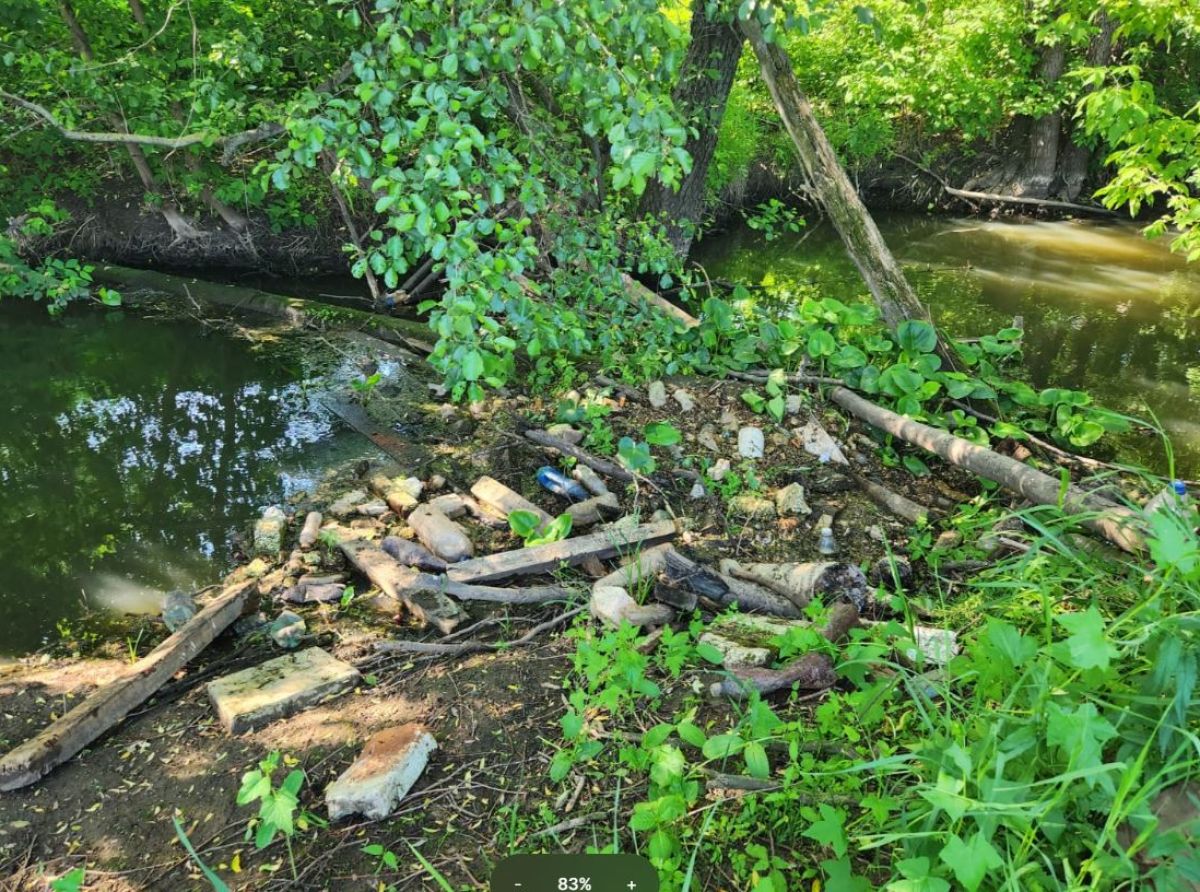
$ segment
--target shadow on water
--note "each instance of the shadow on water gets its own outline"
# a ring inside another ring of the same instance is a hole
[[[876,217],[884,236],[941,326],[954,336],[968,337],[995,332],[1019,315],[1024,317],[1026,369],[1033,385],[1083,389],[1108,408],[1143,418],[1152,411],[1173,439],[1178,475],[1200,476],[1200,266],[1171,253],[1163,241],[1147,241],[1133,225],[1067,221],[1020,222],[925,217],[911,214],[881,214]],[[770,242],[746,227],[705,240],[695,254],[711,276],[758,285],[784,298],[799,297],[810,289],[845,300],[867,298],[866,290],[831,226],[824,224],[807,233]],[[1153,436],[1128,436],[1119,444],[1122,458],[1162,472],[1168,471],[1162,443]]]
[[[70,313],[61,321],[48,321],[43,307],[7,301],[0,304],[0,486],[0,654],[24,653],[55,637],[56,622],[89,607],[108,607],[121,612],[157,612],[161,590],[177,587],[194,588],[215,581],[229,565],[234,538],[260,509],[310,485],[332,450],[351,449],[352,434],[335,433],[332,420],[309,398],[294,372],[253,355],[249,345],[219,336],[203,337],[193,325],[153,322],[130,314]]]

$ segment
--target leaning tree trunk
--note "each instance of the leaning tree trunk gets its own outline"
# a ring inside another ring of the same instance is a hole
[[[847,250],[871,292],[887,325],[894,331],[903,321],[914,319],[932,323],[929,314],[906,279],[901,268],[850,181],[795,76],[788,55],[782,47],[767,42],[760,24],[752,17],[741,21],[741,27],[758,58],[762,74],[795,148],[812,191],[840,234]],[[952,353],[939,339],[939,353],[950,366],[954,365]]]
[[[662,218],[668,240],[679,257],[686,257],[694,235],[694,226],[702,218],[707,172],[717,145],[722,119],[735,76],[745,38],[735,22],[708,16],[709,0],[693,0],[690,42],[672,98],[677,109],[696,128],[684,146],[692,160],[692,167],[675,191],[656,179],[650,183],[643,195],[639,209],[642,216]]]
[[[1072,139],[1067,145],[1061,161],[1061,176],[1062,180],[1061,197],[1069,201],[1076,201],[1087,178],[1092,152],[1090,148]],[[1114,38],[1117,22],[1101,9],[1096,20],[1099,31],[1091,37],[1086,54],[1088,68],[1107,66],[1112,60]],[[1077,121],[1072,129],[1073,133],[1081,129]],[[1091,91],[1092,87],[1084,87],[1085,94]]]
[[[1012,195],[1038,198],[1045,198],[1050,195],[1056,183],[1060,136],[1062,130],[1063,116],[1061,107],[1057,107],[1048,113],[1036,119],[1032,123],[1025,162],[1010,191]],[[1065,63],[1066,51],[1065,44],[1061,41],[1054,45],[1043,47],[1038,68],[1039,78],[1047,89],[1053,89],[1062,75]]]

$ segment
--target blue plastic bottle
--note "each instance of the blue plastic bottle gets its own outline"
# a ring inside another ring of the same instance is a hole
[[[552,467],[544,466],[537,471],[537,480],[544,488],[553,493],[574,502],[584,501],[590,497],[589,493],[579,484]]]

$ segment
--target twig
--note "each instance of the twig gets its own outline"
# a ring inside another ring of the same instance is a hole
[[[579,607],[533,627],[521,637],[509,642],[491,642],[469,641],[456,644],[425,642],[394,641],[376,643],[376,651],[387,653],[411,653],[444,656],[456,656],[479,652],[496,651],[523,646],[529,643],[542,633],[562,624],[582,612],[586,607]]]

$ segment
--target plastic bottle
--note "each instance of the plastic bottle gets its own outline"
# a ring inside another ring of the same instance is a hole
[[[1186,512],[1188,505],[1188,495],[1186,486],[1182,480],[1173,480],[1170,485],[1166,487],[1146,503],[1144,510],[1147,515],[1153,514],[1164,509],[1172,509],[1181,513]]]
[[[821,531],[818,547],[818,551],[823,555],[830,556],[837,553],[838,547],[833,535],[833,530],[829,527],[825,527]]]
[[[537,471],[537,480],[544,488],[553,493],[574,502],[584,501],[590,497],[589,493],[579,484],[552,467],[544,466]]]

